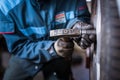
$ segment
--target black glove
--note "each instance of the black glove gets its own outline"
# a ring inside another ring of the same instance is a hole
[[[94,41],[95,43],[96,38],[94,34],[82,34],[78,37],[72,38],[77,42],[75,43],[79,43],[78,44],[81,48],[86,49],[88,46],[89,48]],[[94,30],[93,26],[89,24],[82,22],[78,22],[71,28],[75,29],[86,30]]]
[[[73,51],[74,49],[74,45],[73,41],[69,38],[60,38],[55,42],[54,47],[56,52],[59,56],[64,57],[68,57],[72,56]]]
[[[81,39],[79,43],[79,46],[80,44],[81,48],[86,49],[88,46],[89,48],[94,41],[95,43],[95,35],[93,34],[83,34]]]

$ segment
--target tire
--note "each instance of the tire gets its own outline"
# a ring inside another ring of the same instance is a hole
[[[93,56],[93,60],[92,65],[90,71],[91,71],[90,74],[90,80],[120,80],[120,75],[119,77],[120,73],[120,17],[118,11],[118,7],[116,1],[117,0],[92,0],[94,1],[98,1],[101,3],[95,3],[92,5],[100,4],[101,8],[100,6],[101,12],[101,26],[100,35],[97,34],[97,48],[96,54],[93,54],[96,56]],[[98,14],[94,14],[96,12],[98,8],[94,8],[95,7],[97,6],[93,6],[93,10],[92,10],[93,12],[93,20],[95,15],[96,16]],[[99,68],[98,68],[97,63],[100,63],[99,64]],[[95,23],[97,22],[93,21],[93,23],[95,26],[94,22]],[[96,61],[96,59],[100,61],[98,62]],[[96,29],[98,28],[96,25]],[[99,37],[101,38],[98,39],[98,37]],[[100,75],[97,74],[101,73],[100,74]],[[95,10],[94,9],[97,9]]]
[[[120,73],[120,42],[119,44],[120,40],[120,21],[119,17],[118,10],[116,2],[116,0],[101,0],[101,9],[102,15],[101,19],[102,19],[101,25],[102,23],[101,34],[101,44],[100,48],[101,46],[100,62],[100,80],[120,80],[120,75],[119,77]]]

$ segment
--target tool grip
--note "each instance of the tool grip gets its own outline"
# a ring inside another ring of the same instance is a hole
[[[50,33],[50,37],[76,37],[81,35],[82,34],[96,34],[96,31],[94,30],[86,30],[72,29],[59,29],[55,30],[51,30]]]

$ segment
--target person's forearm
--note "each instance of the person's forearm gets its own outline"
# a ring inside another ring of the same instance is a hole
[[[32,60],[37,63],[41,63],[46,62],[52,59],[56,56],[57,56],[56,53],[52,52],[51,54],[49,51],[49,50],[51,47],[52,46],[53,46],[54,41],[42,41],[34,42],[27,40],[26,42],[22,44],[18,44],[17,47],[15,47],[13,51],[11,51],[15,53],[12,53],[19,57],[24,58],[31,60]]]

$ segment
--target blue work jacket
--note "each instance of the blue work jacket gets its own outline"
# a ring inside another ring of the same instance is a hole
[[[85,0],[44,0],[40,1],[36,0],[0,0],[0,32],[5,38],[8,48],[9,52],[14,55],[20,58],[28,59],[29,60],[36,63],[41,63],[46,62],[56,57],[58,55],[54,52],[56,51],[51,52],[49,51],[56,39],[57,38],[51,38],[49,35],[49,31],[51,30],[65,28],[69,28],[75,24],[76,22],[81,20],[82,21],[89,23],[90,19],[90,16]]]

